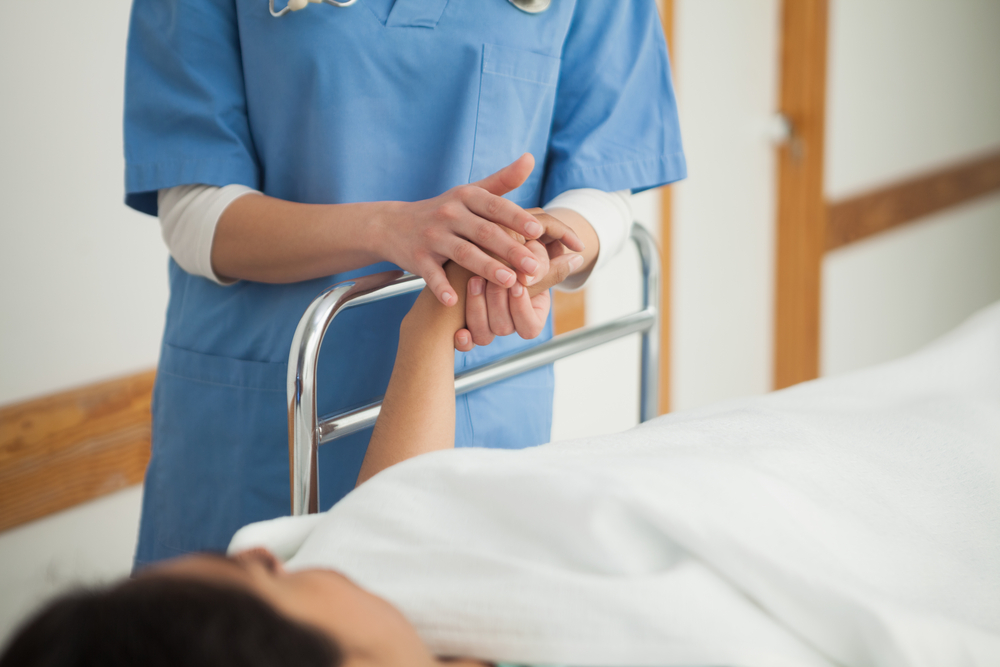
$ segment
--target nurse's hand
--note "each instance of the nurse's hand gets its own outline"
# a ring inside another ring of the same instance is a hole
[[[508,166],[478,182],[455,187],[435,198],[416,202],[395,204],[378,232],[383,244],[382,253],[385,258],[406,270],[421,276],[441,303],[450,307],[458,301],[441,266],[450,259],[481,277],[497,288],[510,288],[517,282],[527,286],[544,278],[547,267],[524,245],[510,237],[508,229],[518,233],[527,239],[535,239],[547,233],[558,238],[570,249],[582,250],[583,244],[570,227],[565,225],[547,231],[536,217],[502,196],[523,184],[533,170],[534,158],[527,153]]]

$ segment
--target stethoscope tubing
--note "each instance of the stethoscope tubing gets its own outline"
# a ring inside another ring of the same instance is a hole
[[[279,11],[275,11],[274,4],[275,0],[269,0],[269,8],[270,14],[274,17],[280,17],[290,12],[299,10],[303,8],[311,2],[320,2],[340,8],[345,8],[355,4],[358,0],[346,0],[342,2],[337,0],[290,0],[286,6]],[[508,0],[513,6],[522,11],[528,13],[540,13],[548,9],[552,0]]]
[[[284,8],[276,12],[274,8],[274,0],[269,0],[269,8],[270,14],[274,17],[281,17],[288,13],[305,7],[305,4],[302,4],[296,8],[293,8],[293,2],[290,1]],[[348,7],[356,3],[358,0],[346,0],[342,2],[338,2],[337,0],[321,0],[321,2],[337,7],[342,8]]]

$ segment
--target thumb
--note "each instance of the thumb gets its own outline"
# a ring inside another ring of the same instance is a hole
[[[534,296],[564,281],[577,270],[582,266],[584,260],[581,255],[574,253],[566,253],[550,260],[549,272],[542,280],[535,284],[528,287],[529,296]]]
[[[534,157],[529,153],[525,153],[512,163],[487,177],[473,184],[495,195],[501,196],[521,186],[527,179],[533,170],[534,164]]]

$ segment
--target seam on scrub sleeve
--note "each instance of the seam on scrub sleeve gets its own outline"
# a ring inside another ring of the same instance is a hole
[[[226,286],[234,284],[237,280],[224,280],[214,272],[211,262],[211,255],[216,227],[223,212],[233,201],[247,194],[261,194],[255,190],[244,185],[232,184],[221,187],[202,184],[189,184],[160,190],[158,194],[158,204],[162,235],[170,253],[179,266],[190,274],[204,277],[220,285]]]
[[[686,160],[683,151],[643,160],[612,163],[583,165],[570,163],[556,167],[549,175],[545,188],[547,192],[563,192],[574,189],[593,187],[609,192],[628,189],[634,194],[684,179],[687,175]]]

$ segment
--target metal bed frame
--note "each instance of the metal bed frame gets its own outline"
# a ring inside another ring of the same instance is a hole
[[[426,285],[422,278],[399,271],[390,271],[341,282],[329,288],[314,299],[298,323],[290,349],[287,380],[292,516],[319,512],[317,464],[319,446],[373,425],[381,409],[381,400],[352,410],[318,419],[316,403],[316,376],[319,353],[325,333],[335,317],[344,310],[420,290]],[[602,324],[590,326],[557,336],[537,346],[456,375],[454,385],[457,396],[634,333],[641,333],[640,421],[647,421],[658,414],[660,299],[660,261],[655,241],[644,227],[635,223],[630,236],[638,248],[643,282],[641,310]]]

